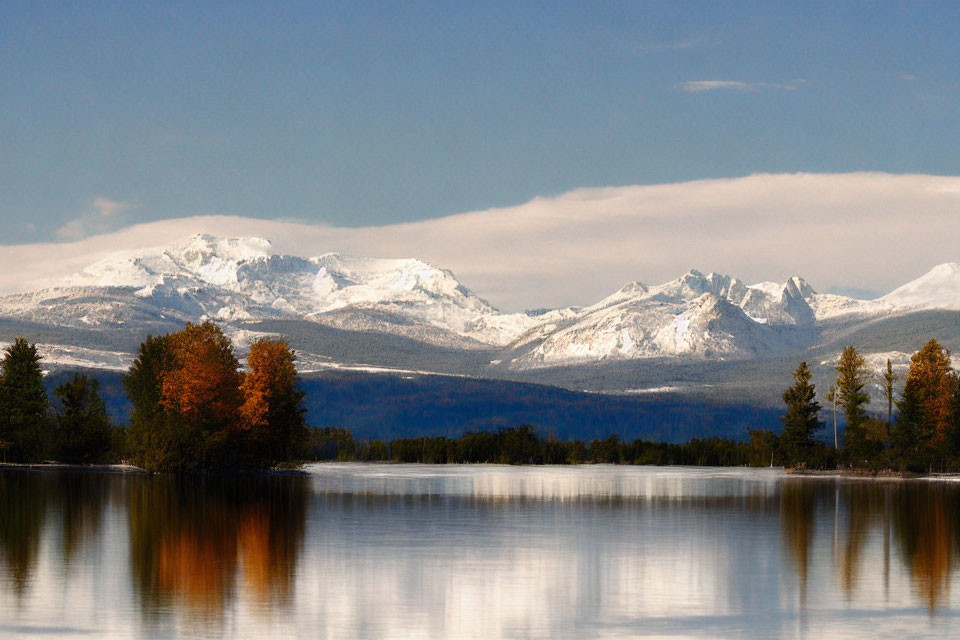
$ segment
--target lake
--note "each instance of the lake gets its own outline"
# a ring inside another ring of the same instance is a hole
[[[0,470],[0,637],[51,638],[249,638],[272,637],[337,638],[835,638],[953,637],[959,634],[957,568],[960,557],[960,483],[928,480],[889,481],[787,476],[778,470],[605,466],[541,467],[315,464],[299,476],[179,479],[164,476],[72,471]]]

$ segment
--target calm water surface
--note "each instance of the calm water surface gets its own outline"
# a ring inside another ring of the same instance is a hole
[[[0,470],[0,637],[100,637],[508,638],[719,637],[742,638],[873,638],[954,637],[959,634],[957,568],[960,557],[960,484],[938,481],[877,481],[787,477],[775,470],[617,467],[530,467],[324,464],[309,466],[307,476],[179,481],[165,477],[82,472]]]

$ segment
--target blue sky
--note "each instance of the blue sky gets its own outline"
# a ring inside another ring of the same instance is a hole
[[[960,6],[953,3],[852,2],[480,3],[205,3],[90,3],[6,2],[0,8],[0,212],[5,244],[74,238],[135,222],[213,213],[359,226],[426,219],[459,212],[516,204],[580,187],[661,183],[758,173],[876,171],[960,175]]]

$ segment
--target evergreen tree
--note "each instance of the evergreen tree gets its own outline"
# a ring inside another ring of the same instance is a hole
[[[13,344],[4,350],[4,356],[0,362],[0,441],[4,441],[8,460],[25,462],[42,460],[49,437],[48,398],[43,383],[43,376],[40,366],[41,358],[34,344],[29,344],[25,338],[17,337]]]
[[[824,426],[818,415],[821,407],[816,400],[815,385],[811,383],[812,375],[805,361],[801,363],[793,374],[794,385],[783,392],[783,398],[788,410],[781,418],[784,424],[781,440],[788,465],[804,464],[810,461],[810,453],[814,445],[813,435]]]
[[[876,452],[876,448],[868,439],[864,427],[867,418],[865,407],[869,402],[869,396],[864,390],[866,382],[865,367],[866,363],[864,358],[853,346],[848,346],[842,352],[836,368],[837,373],[836,390],[838,403],[843,407],[845,420],[844,439],[844,455],[849,463],[860,464]]]
[[[888,358],[886,362],[886,369],[883,376],[885,392],[888,408],[888,416],[887,421],[888,431],[892,423],[893,393],[893,386],[895,379],[890,359]]]
[[[62,462],[79,463],[105,462],[110,454],[111,442],[111,427],[104,403],[99,394],[99,381],[77,372],[73,378],[57,387],[54,394],[61,404],[54,422],[54,451],[56,459]]]
[[[162,375],[169,363],[169,348],[166,336],[148,336],[140,345],[137,356],[123,380],[124,387],[133,406],[130,417],[129,444],[135,464],[150,469],[166,468],[163,443],[169,435],[170,418],[160,404]]]

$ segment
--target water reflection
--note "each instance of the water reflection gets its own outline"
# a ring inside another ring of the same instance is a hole
[[[144,612],[150,614],[164,610],[171,605],[185,609],[188,614],[210,619],[220,617],[235,594],[240,590],[260,611],[289,606],[299,552],[303,542],[306,493],[303,478],[217,478],[183,479],[167,477],[140,477],[130,486],[128,502],[131,568],[134,582],[141,595]]]
[[[0,636],[78,634],[138,637],[605,637],[642,635],[704,637],[947,637],[955,634],[960,484],[923,481],[870,481],[789,477],[772,470],[647,469],[599,466],[575,468],[440,467],[391,465],[321,465],[302,477],[194,478],[0,470]]]
[[[48,492],[42,483],[47,479],[43,475],[24,472],[0,473],[0,550],[12,590],[18,597],[22,596],[37,561],[41,533],[44,527],[47,511]]]

